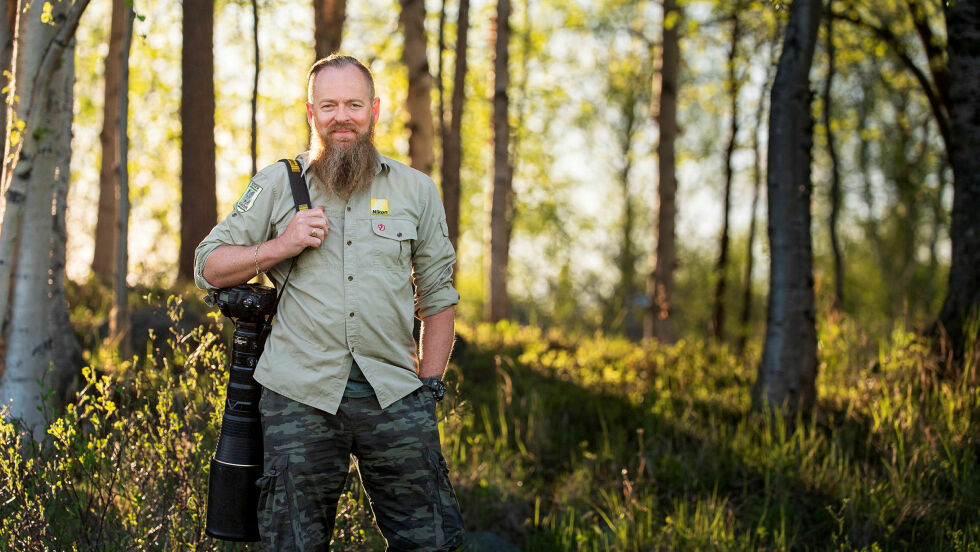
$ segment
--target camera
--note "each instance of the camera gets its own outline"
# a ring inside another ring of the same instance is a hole
[[[257,516],[258,492],[255,482],[262,474],[263,452],[262,428],[258,404],[261,394],[261,386],[253,379],[253,373],[269,333],[277,302],[275,288],[252,283],[213,291],[204,298],[209,306],[216,307],[235,323],[225,406],[217,447],[210,464],[208,502],[205,531],[211,537],[231,541],[259,541]]]

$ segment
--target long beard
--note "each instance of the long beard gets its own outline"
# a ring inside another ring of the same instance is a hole
[[[314,128],[311,132],[311,148],[309,168],[317,178],[314,181],[314,185],[324,187],[328,195],[333,195],[345,201],[370,183],[375,171],[378,157],[376,149],[373,144],[374,125],[370,125],[368,132],[360,133],[355,126],[336,124],[325,129],[324,135],[341,128],[353,130],[357,136],[351,144],[338,145],[325,138]]]

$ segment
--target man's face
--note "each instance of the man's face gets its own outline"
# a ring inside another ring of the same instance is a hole
[[[345,66],[340,68],[328,67],[320,71],[313,80],[312,101],[307,104],[308,121],[327,145],[347,147],[360,136],[368,135],[371,128],[378,120],[380,102],[378,98],[371,98],[367,83],[362,73],[355,66]]]

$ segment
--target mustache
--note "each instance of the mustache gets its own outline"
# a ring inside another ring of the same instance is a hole
[[[334,122],[329,125],[326,130],[328,134],[340,130],[344,130],[351,131],[357,134],[359,134],[358,128],[354,124],[350,123],[342,123]]]

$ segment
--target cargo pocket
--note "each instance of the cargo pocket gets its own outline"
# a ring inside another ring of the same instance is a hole
[[[258,513],[259,529],[263,544],[266,550],[295,550],[297,546],[293,525],[296,521],[292,494],[288,471],[289,458],[286,454],[275,458],[271,461],[269,466],[256,483],[259,488],[259,509]]]
[[[449,469],[444,457],[436,450],[426,448],[426,456],[432,468],[434,479],[432,498],[435,502],[434,509],[436,516],[436,529],[437,545],[439,550],[452,550],[461,545],[465,535],[459,506],[456,495],[449,479]]]

